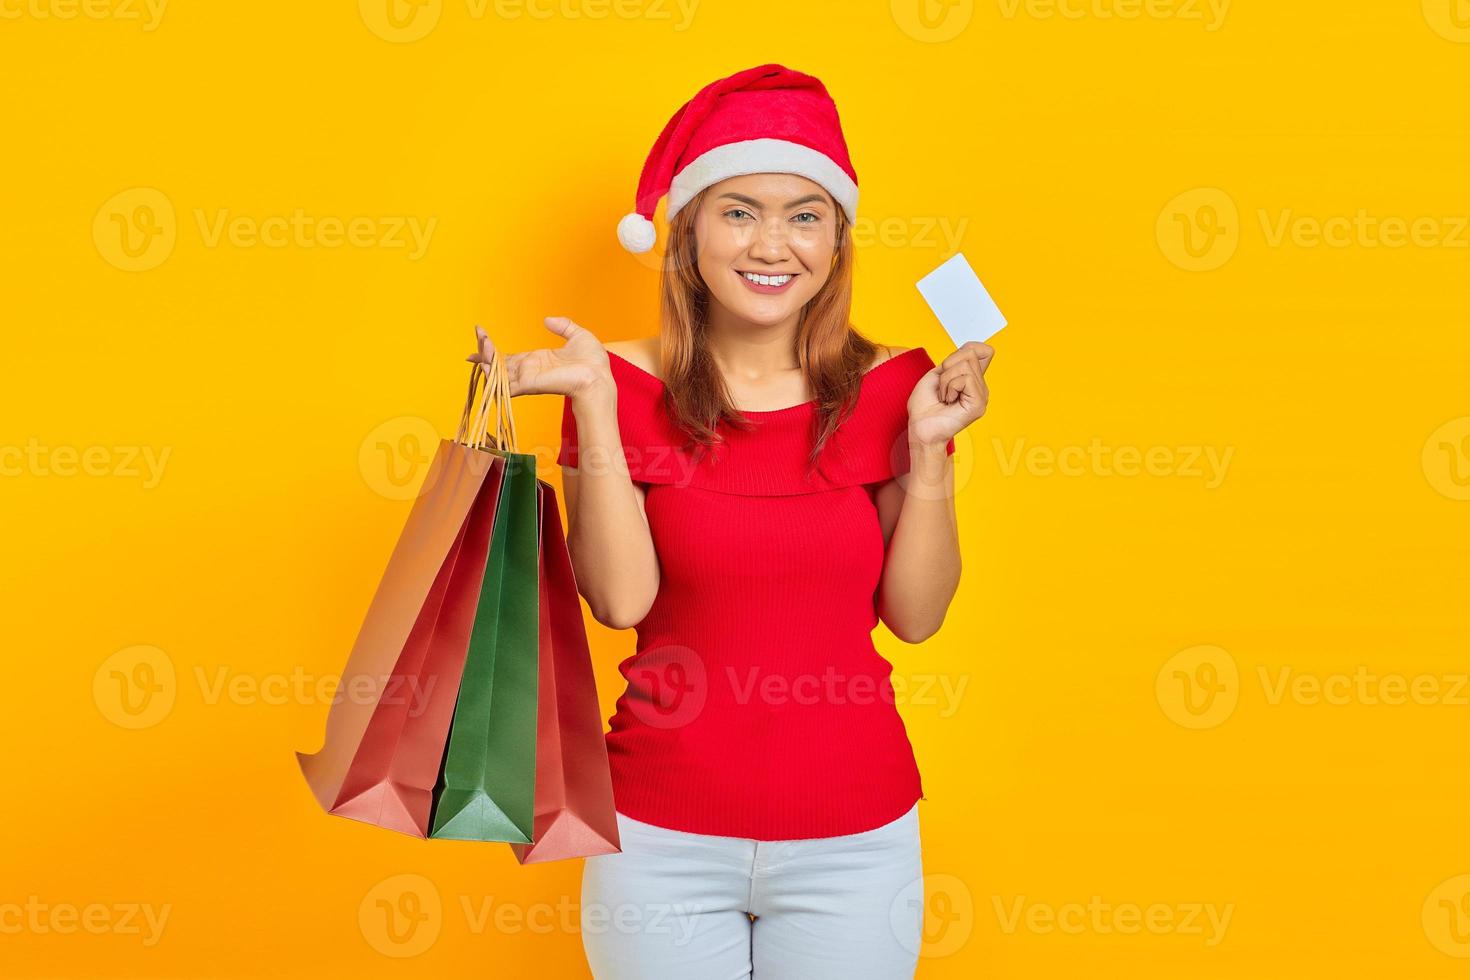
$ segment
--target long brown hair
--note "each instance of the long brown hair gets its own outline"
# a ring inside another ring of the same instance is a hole
[[[709,188],[704,189],[673,217],[661,273],[661,373],[666,407],[676,426],[687,434],[692,444],[709,450],[723,441],[715,426],[722,421],[735,428],[750,429],[754,425],[730,403],[726,386],[706,343],[710,294],[698,270],[694,219]],[[879,347],[856,331],[850,321],[854,252],[850,226],[844,211],[838,206],[834,259],[827,281],[801,311],[797,331],[796,354],[817,407],[809,466],[815,466],[827,441],[855,406],[863,374]]]

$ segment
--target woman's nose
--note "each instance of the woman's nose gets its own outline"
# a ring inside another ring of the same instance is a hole
[[[784,224],[779,218],[759,224],[756,233],[756,238],[751,247],[752,254],[761,255],[772,255],[779,257],[785,252],[787,245],[787,236]]]

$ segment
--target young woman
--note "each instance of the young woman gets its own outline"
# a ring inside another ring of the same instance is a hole
[[[633,252],[653,247],[653,207],[667,192],[670,235],[662,267],[662,324],[658,337],[609,343],[562,316],[545,320],[565,345],[506,357],[512,393],[565,395],[561,449],[569,544],[580,591],[599,622],[637,631],[637,652],[619,666],[628,683],[611,720],[608,742],[622,851],[585,861],[581,912],[584,947],[598,980],[805,980],[913,977],[922,931],[922,873],[917,807],[922,785],[884,661],[870,637],[879,618],[902,640],[917,644],[938,630],[956,590],[961,564],[953,496],[953,436],[984,413],[989,346],[968,343],[936,366],[922,348],[882,348],[857,333],[849,322],[856,182],[833,103],[818,79],[767,64],[711,83],[669,120],[642,172],[635,213],[622,219],[618,238]],[[484,333],[475,361],[489,357]]]

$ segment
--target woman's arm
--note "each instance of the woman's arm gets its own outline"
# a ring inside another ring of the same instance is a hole
[[[642,620],[653,603],[659,584],[659,569],[644,509],[644,491],[632,482],[623,453],[617,410],[618,396],[606,347],[589,331],[564,316],[545,317],[546,328],[566,341],[562,347],[537,349],[503,355],[511,395],[559,394],[565,397],[577,424],[578,467],[563,467],[568,546],[580,593],[586,598],[595,618],[612,628],[629,628]],[[483,328],[476,328],[478,351],[467,358],[492,370],[500,356]]]
[[[887,550],[877,599],[878,616],[900,640],[918,644],[939,630],[960,582],[961,560],[954,495],[954,466],[943,442],[936,447],[910,443],[911,471],[901,480],[889,480],[877,490],[877,506]]]
[[[641,621],[653,604],[659,585],[659,567],[645,511],[645,490],[632,482],[623,453],[617,415],[617,394],[611,378],[571,399],[577,429],[578,467],[562,466],[568,522],[568,546],[577,583],[595,618],[613,629],[627,629]]]
[[[918,643],[938,631],[958,588],[961,564],[955,501],[955,474],[947,444],[958,432],[985,414],[989,394],[984,375],[995,353],[987,344],[969,341],[920,378],[908,400],[907,436],[910,462],[909,473],[880,485],[875,498],[886,549],[876,604],[879,617],[900,640]]]

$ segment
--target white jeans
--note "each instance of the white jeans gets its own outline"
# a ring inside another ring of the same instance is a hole
[[[784,841],[767,841],[697,834],[654,826],[617,813],[622,852],[586,858],[582,881],[581,927],[585,952],[595,980],[911,980],[916,968],[923,921],[923,887],[917,802],[905,815],[878,828],[852,835]]]

